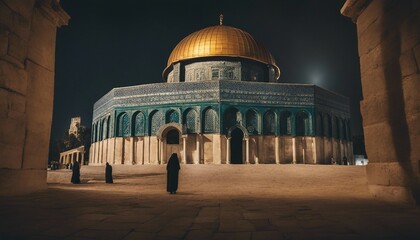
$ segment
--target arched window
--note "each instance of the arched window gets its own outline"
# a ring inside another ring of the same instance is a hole
[[[99,122],[98,135],[98,141],[101,141],[102,139],[103,124],[102,126],[103,122],[100,120],[99,120],[98,124]]]
[[[337,139],[341,138],[340,137],[340,121],[338,117],[333,117],[334,121],[333,122],[334,127],[333,128],[333,137]]]
[[[164,123],[164,117],[161,111],[155,111],[151,113],[150,120],[150,134],[152,135],[156,135],[156,133],[159,129]]]
[[[292,134],[291,121],[291,113],[287,111],[285,111],[280,114],[280,134],[283,135],[290,135]]]
[[[275,135],[276,127],[276,121],[275,114],[273,111],[269,110],[264,114],[263,121],[263,126],[264,134],[267,135]]]
[[[169,144],[179,144],[180,140],[179,142],[179,134],[178,130],[174,129],[169,130],[166,136],[166,143]]]
[[[296,135],[299,136],[304,136],[309,135],[309,117],[307,113],[302,111],[296,114]]]
[[[218,117],[217,113],[214,109],[210,108],[209,108],[205,110],[204,115],[204,133],[215,133],[217,132],[219,128]]]
[[[342,123],[341,125],[341,129],[342,135],[341,135],[343,140],[347,140],[347,131],[346,120],[343,119],[341,122]]]
[[[237,124],[241,124],[242,122],[242,116],[238,109],[232,107],[227,109],[226,109],[224,113],[224,122],[223,120],[224,129],[227,130],[231,127]]]
[[[98,133],[99,123],[98,121],[95,125],[95,130],[94,141],[97,142],[98,140]]]
[[[186,124],[187,132],[188,133],[196,133],[199,128],[198,116],[197,112],[193,109],[189,109],[184,116],[184,124]]]
[[[179,115],[177,111],[173,110],[169,110],[166,114],[166,123],[179,123]]]
[[[136,112],[133,116],[133,128],[132,126],[133,131],[133,135],[136,136],[144,136],[145,132],[145,117],[143,113],[144,112]]]
[[[110,135],[111,131],[110,120],[110,116],[108,116],[107,119],[106,123],[107,122],[106,136],[104,137],[108,138],[112,135]]]
[[[349,120],[347,120],[346,123],[347,139],[347,140],[352,141],[351,128]]]
[[[130,121],[128,116],[125,112],[118,117],[117,134],[117,136],[122,137],[126,137],[130,136]]]
[[[92,128],[92,132],[91,141],[92,143],[96,142],[96,125],[98,124],[93,124]]]
[[[324,126],[324,136],[329,137],[333,136],[332,135],[332,131],[331,118],[327,113],[325,116],[324,114],[324,122],[323,120]]]
[[[251,109],[246,112],[246,127],[249,133],[252,134],[258,134],[259,124],[258,114],[255,110]]]
[[[323,119],[321,115],[322,114],[317,114],[316,124],[317,128],[316,127],[317,135],[319,136],[323,136],[324,134],[324,128]]]

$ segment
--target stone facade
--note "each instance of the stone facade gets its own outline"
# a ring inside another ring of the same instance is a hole
[[[38,1],[32,0],[23,1],[1,0],[0,5],[0,195],[14,195],[38,190],[46,187],[46,172],[53,103],[56,28],[67,24],[69,17],[61,8],[57,0],[42,0]]]
[[[389,0],[379,1],[355,0],[347,0],[342,9],[342,14],[351,17],[357,25],[362,86],[364,99],[361,103],[361,109],[365,134],[366,150],[369,157],[367,172],[369,187],[374,196],[383,199],[401,201],[420,202],[420,99],[419,95],[420,79],[420,1],[393,1]]]
[[[313,85],[295,84],[267,83],[225,80],[213,80],[201,82],[162,83],[142,85],[113,89],[94,105],[92,132],[92,145],[90,155],[90,164],[104,164],[108,162],[115,164],[164,164],[172,152],[178,153],[183,163],[193,164],[266,163],[296,163],[327,164],[331,163],[331,157],[342,159],[345,155],[349,160],[353,160],[351,137],[349,121],[350,117],[348,99]],[[174,143],[168,141],[168,135],[173,129],[177,139]],[[239,128],[239,137],[234,134]],[[234,153],[236,148],[240,152]]]

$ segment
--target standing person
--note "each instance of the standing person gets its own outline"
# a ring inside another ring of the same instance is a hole
[[[107,161],[105,171],[105,179],[106,183],[113,183],[112,171],[112,167]]]
[[[73,165],[72,174],[71,182],[74,184],[79,184],[80,182],[80,165],[78,161],[75,161]]]
[[[343,159],[343,163],[344,165],[348,165],[348,161],[346,156],[344,156]]]
[[[178,186],[178,176],[180,168],[179,160],[177,154],[175,153],[173,153],[169,159],[167,165],[167,192],[170,192],[170,194],[176,194],[176,193]]]

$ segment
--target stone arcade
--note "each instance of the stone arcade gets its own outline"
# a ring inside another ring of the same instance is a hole
[[[350,117],[348,99],[313,85],[280,83],[276,82],[281,74],[272,55],[248,33],[239,29],[223,25],[221,17],[220,25],[205,28],[191,34],[182,40],[171,53],[167,66],[162,73],[166,83],[147,84],[113,89],[94,104],[92,138],[89,165],[102,165],[108,162],[115,164],[165,164],[171,153],[177,152],[183,164],[291,163],[330,164],[332,159],[353,158],[349,121]]]

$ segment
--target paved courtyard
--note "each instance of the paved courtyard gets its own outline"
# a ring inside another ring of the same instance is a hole
[[[69,184],[71,174],[69,170],[50,171],[48,177],[48,189],[31,195],[16,197],[1,197],[0,202],[0,239],[116,239],[121,240],[146,239],[245,239],[249,240],[266,239],[420,239],[420,209],[405,205],[399,205],[382,202],[372,199],[367,190],[364,167],[352,166],[288,165],[181,165],[179,190],[175,196],[165,192],[165,166],[114,166],[114,184],[104,184],[104,167],[82,166],[82,185]]]

